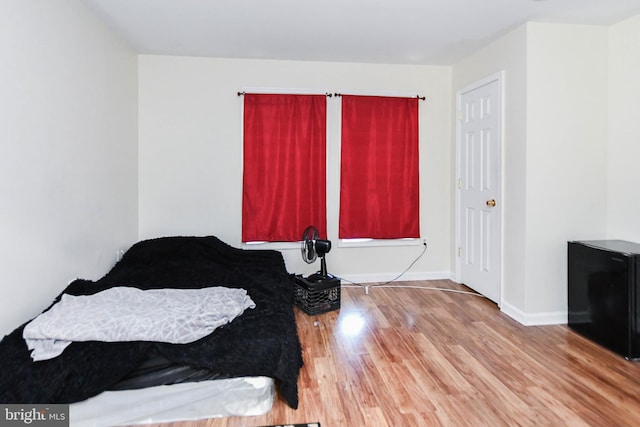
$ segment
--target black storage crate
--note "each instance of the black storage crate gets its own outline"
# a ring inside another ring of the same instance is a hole
[[[333,277],[319,281],[310,281],[300,275],[295,275],[295,304],[309,315],[313,315],[335,310],[340,308],[341,290],[341,284],[340,279]]]

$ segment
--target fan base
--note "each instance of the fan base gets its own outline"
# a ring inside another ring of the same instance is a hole
[[[326,282],[330,282],[337,281],[338,285],[340,283],[340,279],[339,279],[332,275],[328,273],[322,274],[324,273],[318,272],[308,276],[305,280],[308,282],[315,284],[321,284]]]

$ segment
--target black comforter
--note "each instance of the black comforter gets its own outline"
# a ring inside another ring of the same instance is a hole
[[[114,286],[129,286],[143,289],[166,288],[198,288],[212,286],[240,287],[246,289],[256,305],[229,324],[193,343],[180,345],[152,342],[128,342],[124,343],[82,342],[73,343],[58,357],[47,361],[33,362],[22,337],[23,324],[0,342],[0,403],[69,403],[86,399],[112,387],[152,354],[160,356],[176,364],[208,369],[222,376],[267,376],[275,378],[280,394],[292,408],[298,408],[297,381],[302,358],[293,310],[293,286],[281,254],[275,251],[235,249],[214,237],[169,237],[143,241],[131,247],[111,271],[98,281],[75,280],[62,292],[74,295],[89,295]]]

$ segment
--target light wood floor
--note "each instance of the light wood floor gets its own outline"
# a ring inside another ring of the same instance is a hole
[[[343,288],[341,310],[311,317],[297,310],[298,330],[303,347],[305,363],[299,381],[300,406],[294,411],[278,399],[268,414],[257,417],[236,417],[170,424],[182,427],[231,427],[310,422],[320,421],[323,427],[438,426],[640,426],[640,363],[630,362],[577,335],[564,325],[524,327],[500,312],[495,304],[478,296],[422,289],[370,288],[367,295],[363,289]],[[469,290],[449,281],[396,283],[401,284]]]

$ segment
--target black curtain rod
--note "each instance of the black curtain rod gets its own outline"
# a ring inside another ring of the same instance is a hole
[[[427,99],[426,98],[425,96],[416,95],[415,98],[416,98],[423,101]],[[337,93],[333,94],[337,97],[340,97],[344,95],[340,93],[339,93]]]
[[[330,93],[326,93],[324,94],[328,97],[332,97],[333,96],[340,97],[344,95],[340,93],[336,93],[332,94]],[[416,95],[415,98],[416,98],[423,101],[427,100],[425,96]],[[242,91],[237,92],[238,97],[239,96],[242,96],[246,94],[246,92]]]
[[[237,96],[242,96],[246,94],[247,94],[247,93],[243,91],[239,91],[238,93],[237,91]],[[330,97],[334,96],[334,95],[330,93],[326,93],[324,94],[328,97]]]

